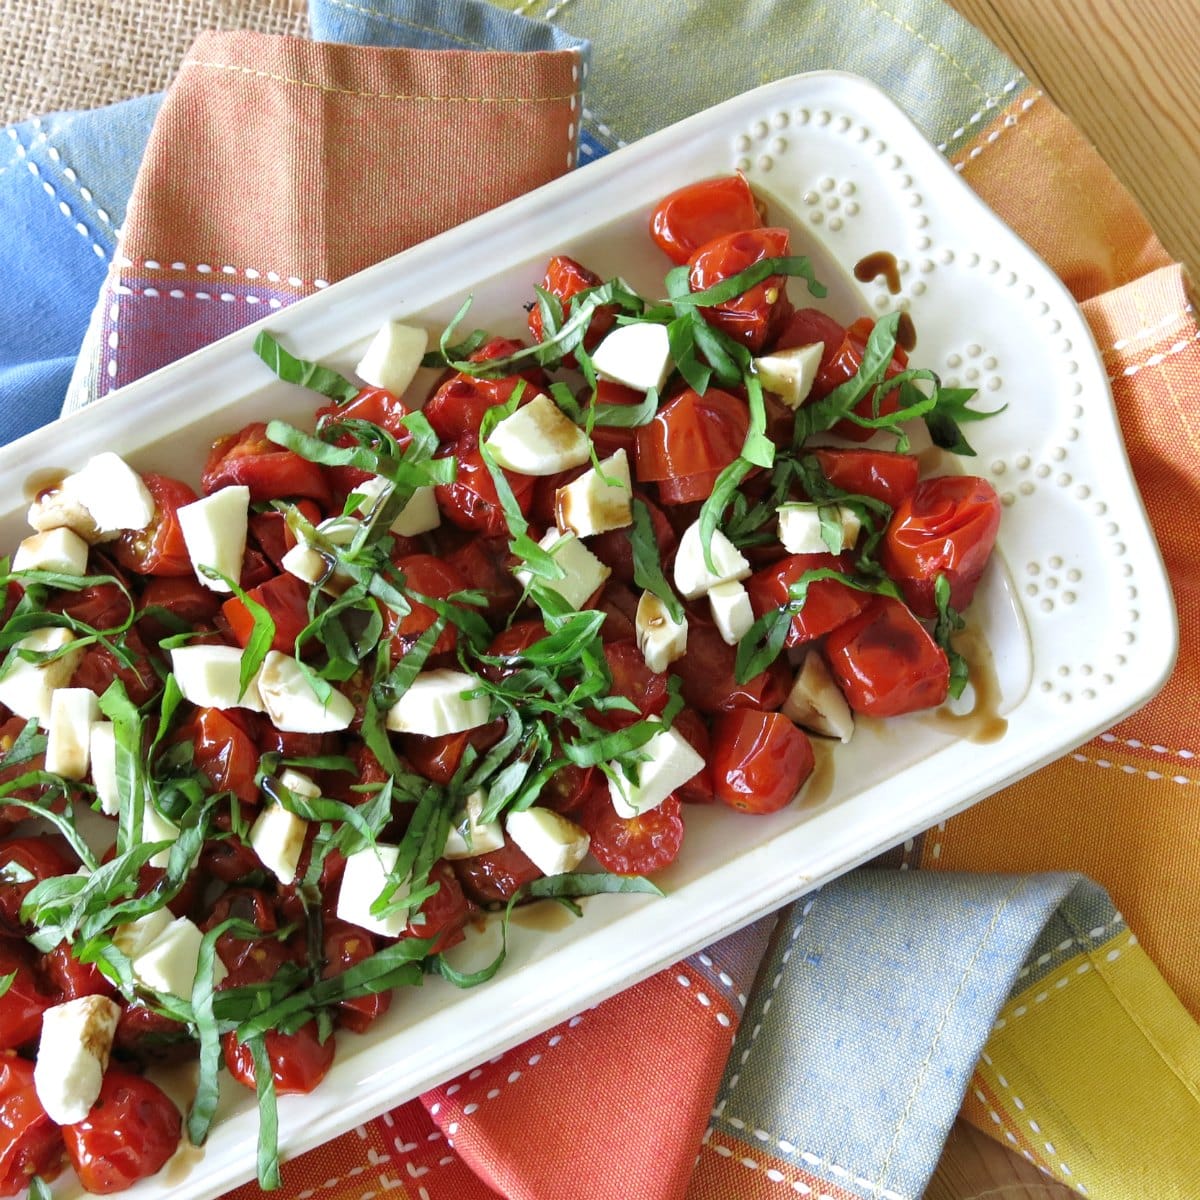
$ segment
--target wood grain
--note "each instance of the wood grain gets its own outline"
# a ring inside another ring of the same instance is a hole
[[[1169,252],[1186,266],[1194,285],[1200,278],[1200,70],[1200,4],[1193,0],[951,0],[951,5],[1005,51],[1078,126],[1140,204]],[[964,1122],[956,1123],[924,1200],[1065,1200],[1076,1193],[1047,1179],[1025,1161]]]

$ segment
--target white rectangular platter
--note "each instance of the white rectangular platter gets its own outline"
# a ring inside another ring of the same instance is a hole
[[[24,533],[21,481],[48,468],[73,468],[98,449],[115,449],[137,465],[196,480],[207,442],[256,418],[311,419],[314,395],[276,381],[250,350],[258,328],[267,327],[295,352],[348,370],[384,318],[400,318],[439,331],[469,293],[476,299],[467,325],[516,334],[549,255],[568,252],[605,277],[620,273],[648,295],[660,296],[666,262],[646,237],[649,212],[668,190],[710,176],[742,169],[831,291],[822,306],[841,319],[908,307],[918,333],[914,363],[979,388],[984,407],[1009,404],[1003,416],[967,428],[980,456],[964,467],[991,480],[1005,501],[998,556],[969,615],[992,650],[1004,736],[984,745],[962,736],[972,728],[921,715],[862,726],[851,747],[836,750],[825,786],[776,815],[755,818],[712,807],[688,810],[685,846],[678,862],[659,878],[667,897],[601,896],[585,901],[585,919],[555,933],[513,926],[508,964],[490,984],[462,993],[437,980],[399,996],[390,1013],[365,1036],[341,1035],[334,1070],[312,1096],[283,1098],[279,1118],[285,1160],[498,1053],[975,802],[1096,734],[1154,694],[1174,661],[1175,627],[1171,597],[1120,440],[1104,369],[1078,307],[1047,267],[987,209],[885,95],[861,79],[836,72],[787,78],[715,107],[305,300],[0,451],[6,490],[0,544],[11,547]],[[252,1095],[229,1084],[211,1141],[186,1177],[170,1169],[126,1193],[133,1199],[205,1200],[253,1177],[257,1119]],[[899,260],[901,290],[854,283],[851,264],[881,249]],[[82,1194],[69,1175],[54,1188],[63,1197]],[[793,281],[792,300],[810,303]]]

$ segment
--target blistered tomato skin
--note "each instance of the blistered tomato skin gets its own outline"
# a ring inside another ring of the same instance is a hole
[[[330,502],[331,490],[322,467],[270,441],[266,436],[266,422],[253,422],[236,433],[217,439],[211,450],[202,475],[202,488],[207,495],[227,486],[240,485],[248,487],[252,502],[263,503],[283,497],[306,497],[324,506]]]
[[[36,1041],[40,1032],[42,1016],[46,1009],[57,1002],[56,997],[43,991],[34,970],[34,959],[30,947],[14,939],[0,940],[0,976],[12,975],[13,979],[7,990],[0,998],[0,1050],[14,1050]]]
[[[582,291],[602,285],[603,279],[569,256],[553,256],[549,263],[540,287],[560,301],[565,315],[569,315],[572,308],[572,299]],[[612,307],[600,307],[593,315],[585,335],[585,348],[593,349],[614,324],[616,313]],[[543,341],[544,327],[540,308],[535,304],[529,311],[528,326],[533,339],[538,342]]]
[[[684,265],[700,247],[716,238],[761,226],[762,222],[758,204],[744,176],[738,174],[705,180],[677,189],[658,203],[651,217],[650,234],[655,243],[675,264]]]
[[[836,487],[847,492],[867,496],[887,504],[894,509],[911,496],[918,486],[919,462],[914,455],[864,448],[841,449],[833,448],[815,448],[813,453],[825,478]]]
[[[923,625],[903,603],[888,596],[873,596],[860,614],[831,632],[826,638],[825,651],[831,671],[852,709],[861,714],[879,717],[895,716],[938,706],[947,699],[950,675],[948,658]]]
[[[542,871],[513,843],[507,841],[502,848],[482,855],[455,861],[453,867],[466,895],[480,905],[493,907],[505,904],[521,886],[542,876]]]
[[[829,349],[828,345],[810,397],[815,400],[825,397],[843,383],[853,378],[861,367],[867,343],[875,324],[871,318],[861,318],[847,327],[842,341],[831,357],[827,357]],[[878,414],[875,410],[876,389],[872,389],[854,408],[855,414],[862,417],[892,414],[900,408],[899,390],[893,388],[883,394],[879,401]],[[849,419],[842,419],[834,426],[832,432],[841,437],[857,442],[865,442],[874,434],[874,429],[860,425]],[[898,346],[894,351],[892,360],[884,372],[884,379],[893,378],[907,366],[907,354]]]
[[[180,1142],[182,1123],[179,1111],[162,1090],[149,1080],[111,1064],[104,1076],[99,1097],[85,1120],[62,1128],[68,1155],[82,1184],[87,1191],[98,1194],[108,1194],[124,1190],[139,1180],[157,1173],[174,1153]]]
[[[7,1049],[0,1054],[0,1195],[5,1197],[26,1194],[31,1176],[36,1174],[48,1181],[56,1177],[66,1163],[62,1133],[45,1112],[35,1090],[32,1062]]]
[[[712,726],[712,771],[716,798],[726,805],[744,812],[765,813],[777,811],[791,802],[814,769],[813,749],[806,734],[780,713],[738,709],[719,716]]]
[[[938,576],[944,574],[950,586],[949,605],[961,612],[970,602],[994,545],[1000,521],[1001,505],[996,491],[986,480],[971,476],[944,476],[925,479],[895,511],[886,531],[881,556],[884,567],[899,585],[907,602],[919,616],[936,617],[935,585]]]
[[[155,503],[155,516],[143,531],[126,530],[116,542],[115,554],[122,567],[139,574],[165,576],[192,576],[194,571],[183,537],[177,514],[179,508],[196,500],[196,493],[186,483],[155,473],[147,473],[141,476]]]
[[[322,1044],[318,1038],[316,1022],[311,1020],[291,1034],[268,1031],[263,1037],[276,1089],[279,1094],[304,1094],[312,1091],[326,1075],[334,1059],[335,1045],[332,1035]],[[251,1047],[237,1041],[235,1033],[229,1032],[222,1040],[226,1067],[238,1082],[253,1090],[256,1086],[255,1067]]]
[[[789,647],[803,644],[823,635],[860,612],[866,603],[865,594],[836,579],[818,579],[809,584],[804,603],[799,612],[794,615],[784,644]],[[826,554],[791,555],[755,573],[746,583],[756,617],[788,603],[789,588],[808,571],[830,569],[846,573],[849,565],[843,557]]]
[[[13,837],[0,841],[0,867],[20,870],[25,877],[22,882],[7,880],[0,884],[0,936],[23,938],[33,927],[21,920],[20,910],[25,897],[41,881],[56,876],[71,874],[79,868],[79,860],[63,837],[56,835]]]
[[[578,819],[591,837],[590,851],[607,870],[620,875],[648,875],[664,868],[676,859],[683,841],[684,831],[680,801],[676,794],[670,795],[658,806],[631,818],[623,818],[614,809],[607,784],[602,780],[590,793]]]

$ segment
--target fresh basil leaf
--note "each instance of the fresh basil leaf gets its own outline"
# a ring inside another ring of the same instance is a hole
[[[276,633],[276,623],[266,607],[249,596],[236,581],[210,566],[199,564],[198,571],[207,578],[219,581],[243,604],[253,621],[252,630],[242,653],[240,662],[238,700],[243,697],[271,647]]]
[[[704,501],[699,514],[700,530],[700,539],[706,566],[711,572],[716,570],[711,551],[712,538],[726,510],[742,481],[752,472],[754,464],[739,456],[721,471],[715,482],[710,496]]]
[[[199,1070],[195,1095],[187,1116],[187,1132],[193,1146],[203,1145],[207,1138],[219,1099],[219,1071],[222,1059],[219,1027],[216,1020],[213,1005],[215,986],[216,942],[235,921],[226,920],[204,934],[200,945],[191,998],[191,1004],[199,1046]]]
[[[953,646],[953,635],[965,627],[965,620],[950,604],[951,589],[949,580],[944,573],[939,573],[935,581],[934,596],[938,614],[934,630],[934,639],[945,653],[950,665],[949,697],[956,698],[960,697],[969,679],[969,663]]]
[[[259,1115],[257,1166],[257,1181],[262,1190],[276,1190],[282,1186],[279,1158],[278,1135],[278,1118],[273,1068],[263,1035],[243,1039],[250,1050],[253,1060]]]
[[[257,336],[252,349],[281,380],[307,388],[330,398],[339,403],[346,403],[352,399],[363,389],[338,373],[317,363],[297,358],[284,349],[277,339],[265,331],[261,331]]]
[[[670,586],[662,570],[657,543],[649,511],[643,501],[635,498],[632,503],[633,521],[629,534],[633,558],[634,582],[636,586],[650,592],[662,601],[673,621],[678,624],[684,620],[685,616],[682,604]]]
[[[737,297],[772,275],[781,275],[803,279],[811,295],[822,299],[828,291],[816,278],[809,260],[803,256],[781,256],[760,260],[744,270],[700,292],[672,293],[671,301],[677,310],[692,307],[714,307]],[[668,277],[668,288],[673,280],[678,281],[677,267]]]

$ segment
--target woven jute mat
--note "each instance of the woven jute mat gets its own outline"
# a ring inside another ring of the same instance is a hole
[[[50,111],[91,108],[165,88],[196,35],[205,30],[249,29],[276,34],[303,34],[306,28],[306,0],[90,0],[0,0],[0,122],[5,124]]]

